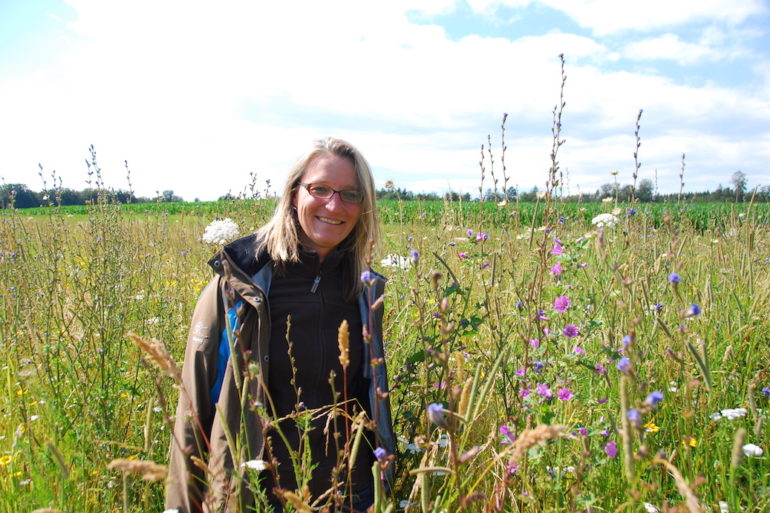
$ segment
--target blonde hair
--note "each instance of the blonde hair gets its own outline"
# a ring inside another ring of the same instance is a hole
[[[368,269],[370,257],[373,247],[379,243],[380,235],[376,209],[376,195],[373,177],[367,161],[356,148],[344,140],[328,137],[314,142],[312,149],[297,161],[289,172],[284,189],[273,216],[270,221],[257,231],[258,244],[256,251],[266,250],[272,259],[278,263],[299,262],[299,236],[297,212],[293,207],[293,197],[305,172],[313,161],[322,154],[330,154],[343,158],[349,159],[354,166],[357,179],[363,195],[360,214],[355,228],[337,248],[349,254],[349,265],[351,273],[351,290],[347,291],[352,296],[363,288],[359,277],[364,270]]]

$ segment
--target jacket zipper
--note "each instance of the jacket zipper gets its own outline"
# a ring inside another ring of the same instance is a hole
[[[321,276],[320,271],[319,273],[315,278],[312,286],[310,290],[311,293],[314,294],[316,293],[321,279]]]

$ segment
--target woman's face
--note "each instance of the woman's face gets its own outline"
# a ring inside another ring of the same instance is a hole
[[[331,198],[316,198],[309,193],[306,187],[299,185],[294,193],[293,203],[296,208],[301,231],[299,235],[300,241],[305,248],[316,251],[323,260],[327,254],[344,240],[356,226],[361,212],[361,203],[349,203],[342,201],[339,193],[334,193]],[[325,153],[316,157],[307,168],[300,181],[304,184],[322,185],[335,190],[347,190],[360,188],[353,163],[349,159]]]

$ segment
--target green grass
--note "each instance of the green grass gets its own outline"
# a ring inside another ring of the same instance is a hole
[[[385,310],[385,330],[395,426],[401,441],[395,461],[397,480],[390,503],[399,511],[403,500],[412,504],[408,511],[491,511],[499,503],[502,511],[644,511],[641,503],[682,505],[688,489],[707,510],[718,511],[718,501],[726,501],[731,511],[766,511],[770,506],[767,423],[770,349],[770,241],[767,205],[659,205],[637,205],[638,215],[621,218],[619,225],[597,233],[589,220],[615,205],[555,205],[547,230],[542,230],[544,205],[463,204],[382,202],[385,239],[376,259],[418,251],[420,261],[406,269],[373,265],[389,277]],[[0,511],[25,512],[44,507],[81,512],[162,510],[162,486],[128,475],[124,507],[122,475],[105,467],[115,458],[131,458],[166,463],[169,434],[163,417],[172,415],[177,393],[169,379],[159,376],[125,335],[130,332],[163,341],[180,363],[192,308],[210,273],[205,263],[215,248],[198,240],[214,216],[234,218],[244,234],[262,224],[272,212],[272,202],[224,202],[203,204],[101,205],[81,210],[70,208],[4,212],[0,217],[0,378]],[[532,446],[513,462],[514,445],[500,430],[502,426],[521,440],[537,435],[526,429],[562,425],[566,434]],[[733,461],[734,437],[743,427],[746,441],[762,446],[766,455]],[[450,412],[448,428],[429,423],[424,410],[435,402]],[[711,415],[725,408],[746,408],[745,417],[712,420]],[[653,409],[643,402],[650,392],[662,391],[666,398]],[[565,312],[554,311],[554,298],[567,295],[571,304]],[[640,412],[640,424],[623,427],[630,408]],[[630,372],[624,375],[615,365],[621,355],[630,359]],[[569,323],[580,331],[573,339],[561,333]],[[685,481],[678,487],[668,464],[674,466]],[[552,254],[555,237],[562,241],[563,254]],[[703,310],[698,316],[686,316],[693,302]],[[673,271],[683,280],[675,286],[668,281]],[[562,274],[551,273],[559,261]],[[490,235],[477,242],[476,232]],[[447,473],[419,470],[436,467]]]

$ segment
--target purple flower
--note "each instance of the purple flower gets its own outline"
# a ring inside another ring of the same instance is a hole
[[[419,253],[415,250],[411,250],[411,259],[414,264],[416,264],[419,260]]]
[[[561,262],[557,262],[550,270],[551,274],[558,276],[558,275],[562,274],[562,267]]]
[[[564,224],[565,222],[565,218],[564,216],[560,216],[559,218],[559,222],[560,224]]]
[[[630,216],[636,215],[637,211],[632,207],[629,207],[627,210],[627,214]]]
[[[567,324],[564,328],[562,332],[565,336],[569,338],[573,338],[579,335],[579,331],[578,327],[572,324]]]
[[[602,366],[603,365],[597,364],[596,364],[594,368],[594,372],[598,375],[605,374],[607,373],[607,369]]]
[[[480,232],[479,231],[476,235],[476,241],[478,242],[482,242],[487,240],[489,236],[487,234]]]
[[[538,319],[541,320],[548,320],[548,318],[546,316],[546,312],[542,310],[538,310]]]
[[[653,308],[657,311],[661,310],[663,308],[663,304],[661,303],[655,303],[657,304],[653,305]]]
[[[557,297],[554,301],[554,310],[564,312],[569,308],[571,303],[567,296],[562,295]]]
[[[501,435],[505,437],[505,439],[500,443],[505,444],[515,442],[516,438],[516,437],[510,430],[507,425],[502,425],[499,430]]]
[[[575,354],[581,355],[585,355],[586,353],[586,351],[579,346],[577,345],[575,345],[572,352]]]
[[[374,283],[375,279],[373,273],[368,269],[361,273],[361,280],[366,286],[370,286]]]
[[[373,452],[377,460],[381,460],[385,457],[387,456],[387,452],[384,448],[380,447],[377,447]]]
[[[572,399],[574,395],[572,391],[569,388],[563,387],[557,391],[557,396],[559,400],[563,401],[567,401]]]
[[[641,419],[641,415],[637,409],[636,408],[632,408],[627,411],[626,415],[629,421],[636,426],[640,425]]]
[[[680,283],[682,280],[678,274],[679,273],[674,272],[669,274],[668,279],[670,283],[675,284]]]
[[[469,237],[473,237],[475,232],[471,229],[468,229],[466,232],[467,236]]]
[[[538,383],[535,392],[540,396],[548,399],[553,397],[553,394],[549,386],[545,383]]]
[[[582,262],[584,263],[579,263],[578,266],[580,268],[584,268],[588,267],[588,263]]]
[[[762,394],[769,398],[770,398],[770,388],[766,387],[761,390],[761,392]]]
[[[459,258],[462,259],[467,259],[468,257],[467,253],[463,252],[459,252],[458,255]]]
[[[611,441],[606,444],[604,449],[605,453],[608,457],[613,459],[617,457],[618,452],[618,448],[616,442],[612,441]]]
[[[696,316],[700,314],[702,310],[701,309],[697,304],[693,303],[687,311],[686,310],[685,316],[688,317]]]
[[[532,338],[534,339],[530,339],[529,342],[531,348],[535,349],[539,348],[540,344],[539,339],[537,338]],[[766,390],[770,390],[770,389],[764,389]]]
[[[606,398],[601,398],[596,402],[599,404],[604,404],[608,402],[608,398],[604,397]]]
[[[521,388],[519,392],[521,397],[525,399],[530,396],[531,391],[529,387]]]
[[[515,374],[517,377],[522,377],[526,375],[526,368],[524,367],[520,368],[515,372]]]
[[[616,365],[618,369],[619,370],[624,373],[626,373],[630,370],[631,366],[631,364],[630,359],[626,357],[623,357],[618,360]]]
[[[431,403],[427,408],[427,414],[429,421],[441,427],[446,427],[447,423],[445,413],[442,405],[438,403]]]
[[[646,404],[653,406],[660,402],[664,400],[664,394],[660,391],[652,391],[647,397],[645,401]]]
[[[550,254],[555,255],[559,255],[563,254],[563,250],[562,246],[558,243],[555,243],[551,251],[550,250]]]

